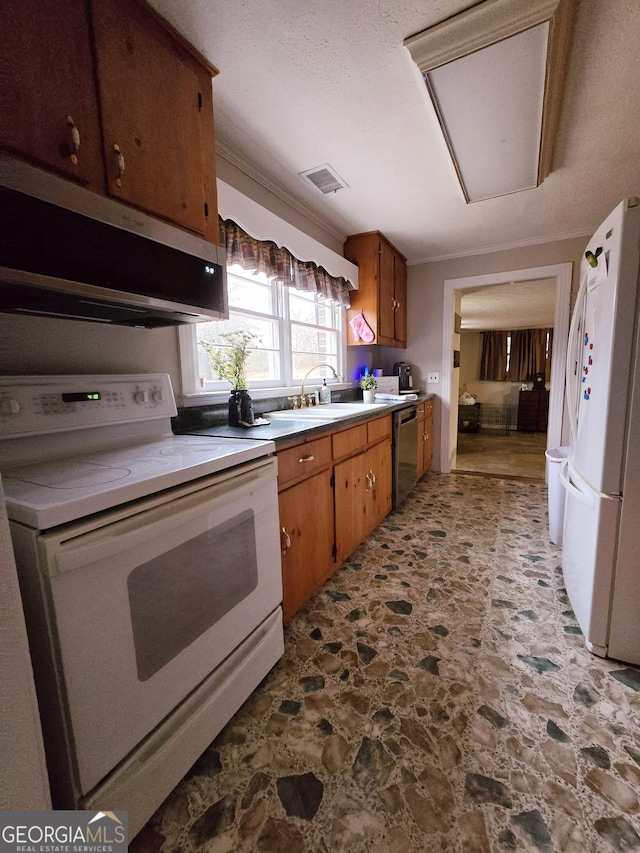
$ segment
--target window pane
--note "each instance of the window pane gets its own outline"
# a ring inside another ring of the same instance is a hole
[[[318,301],[317,294],[298,291],[291,289],[289,291],[289,311],[291,320],[317,325],[330,326],[334,326],[333,313],[334,309],[329,304]]]
[[[214,391],[228,389],[228,383],[218,377],[213,368],[210,357],[201,343],[223,346],[228,343],[223,336],[229,332],[252,331],[257,338],[249,353],[247,371],[249,388],[259,386],[290,386],[299,383],[308,370],[321,362],[329,362],[337,372],[341,370],[342,334],[342,309],[335,304],[319,301],[317,294],[299,291],[268,279],[264,273],[255,275],[235,264],[227,269],[230,320],[198,324],[196,328],[199,386],[203,390]],[[323,377],[334,381],[332,370],[320,367],[314,374],[321,382]]]
[[[337,374],[337,360],[335,356],[331,356],[303,353],[293,353],[292,357],[293,369],[293,381],[300,382],[307,372],[316,365],[322,362],[326,362],[332,365]],[[311,377],[320,380],[318,384],[322,384],[322,378],[334,380],[334,375],[330,369],[321,366],[316,369]]]
[[[277,380],[281,378],[279,352],[280,351],[278,321],[265,318],[253,317],[230,311],[230,320],[198,324],[198,342],[204,341],[221,346],[227,345],[223,334],[244,330],[251,331],[257,335],[256,346],[251,348],[247,363],[247,377],[249,381],[258,381]],[[214,371],[208,354],[200,346],[198,353],[200,375],[207,381],[220,381]]]
[[[263,274],[254,275],[243,270],[237,264],[227,269],[228,295],[230,307],[253,311],[261,313],[273,313],[272,306],[272,285]]]
[[[291,328],[292,340],[292,348],[293,352],[304,352],[324,354],[336,354],[337,350],[337,333],[302,325],[292,324]]]

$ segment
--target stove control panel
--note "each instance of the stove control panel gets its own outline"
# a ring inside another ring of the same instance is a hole
[[[169,376],[165,374],[141,375],[103,376],[97,375],[75,376],[0,377],[0,439],[52,433],[118,424],[169,418],[177,414],[173,392]]]

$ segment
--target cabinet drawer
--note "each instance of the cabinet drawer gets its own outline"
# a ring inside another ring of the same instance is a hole
[[[427,417],[432,416],[433,408],[433,400],[430,399],[421,403],[417,404],[417,416],[419,420],[427,416]]]
[[[333,444],[333,458],[338,459],[348,455],[352,455],[366,448],[367,444],[367,424],[363,423],[356,426],[339,431],[333,434],[332,438]]]
[[[330,465],[331,461],[331,438],[328,436],[299,444],[281,451],[277,452],[278,466],[278,484],[280,489],[292,482],[303,479]]]
[[[390,415],[367,422],[367,438],[369,445],[388,437],[390,438],[392,434],[392,424],[391,417]]]

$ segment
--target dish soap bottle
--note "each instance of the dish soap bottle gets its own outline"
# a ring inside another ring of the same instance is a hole
[[[319,391],[319,403],[322,404],[331,403],[331,392],[330,388],[326,384],[326,379],[323,379],[323,385]]]

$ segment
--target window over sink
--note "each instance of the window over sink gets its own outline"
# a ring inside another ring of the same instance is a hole
[[[251,344],[248,370],[249,390],[254,398],[296,393],[304,376],[313,366],[325,363],[333,366],[339,378],[346,377],[346,330],[345,308],[349,303],[349,292],[358,287],[358,268],[340,253],[305,233],[224,182],[217,180],[221,235],[227,247],[229,320],[179,326],[182,391],[182,405],[199,405],[203,402],[220,402],[228,396],[231,384],[218,378],[200,341],[225,344],[224,333],[247,330],[256,335],[256,345]],[[335,387],[350,387],[335,380],[331,368],[320,367],[311,375],[316,385],[324,379]]]
[[[297,290],[268,279],[265,273],[249,273],[237,265],[227,267],[229,304],[229,319],[181,327],[179,331],[183,372],[183,388],[186,394],[225,393],[230,390],[229,383],[216,376],[210,357],[201,344],[207,342],[222,346],[228,345],[224,338],[225,333],[247,330],[256,334],[255,346],[250,346],[248,369],[249,389],[253,392],[260,389],[287,389],[299,385],[307,371],[318,363],[331,364],[339,377],[343,375],[346,361],[346,346],[344,332],[344,308],[336,303],[321,301],[318,294]],[[330,369],[320,368],[313,374],[316,381],[325,375],[328,383],[335,383]]]

